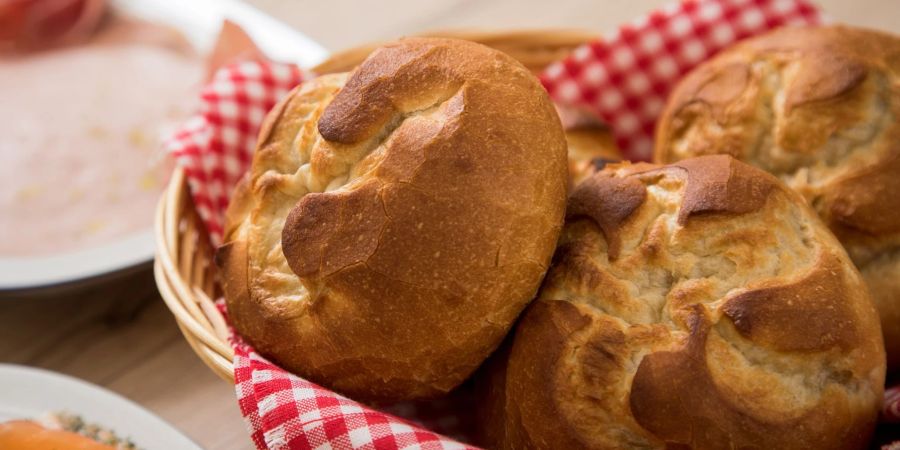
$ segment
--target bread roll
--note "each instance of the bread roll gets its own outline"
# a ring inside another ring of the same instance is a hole
[[[774,174],[803,195],[842,242],[868,284],[881,317],[890,368],[900,370],[900,173],[900,39],[892,35],[841,26],[812,28],[786,28],[742,42],[695,69],[683,79],[670,98],[658,126],[656,160],[665,163],[705,154],[728,154]]]
[[[376,402],[428,397],[445,393],[463,381],[496,347],[523,308],[532,299],[549,264],[564,217],[567,177],[566,144],[561,125],[545,91],[528,69],[504,54],[475,43],[449,39],[413,38],[377,49],[352,75],[324,75],[297,88],[270,113],[263,128],[247,180],[239,186],[229,207],[225,243],[218,255],[231,323],[258,351],[290,371],[359,400]]]
[[[504,449],[538,448],[849,449],[866,447],[877,418],[883,392],[885,364],[877,314],[860,277],[840,245],[799,196],[770,175],[723,155],[690,159],[666,167],[643,164],[610,166],[579,185],[569,200],[567,219],[554,260],[537,300],[527,308],[503,360],[492,372],[490,445]]]

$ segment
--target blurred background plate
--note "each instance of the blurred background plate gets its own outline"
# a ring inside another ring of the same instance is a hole
[[[112,4],[114,8],[143,19],[175,27],[184,34],[202,55],[211,50],[223,20],[227,18],[243,27],[261,49],[269,56],[279,60],[295,62],[304,67],[313,66],[326,57],[327,51],[309,38],[243,2],[231,0],[113,0]],[[148,268],[154,254],[152,223],[153,211],[147,211],[147,225],[145,230],[115,239],[106,244],[71,252],[46,256],[24,257],[0,257],[0,298],[16,298],[24,296],[55,294],[61,290],[95,284]]]
[[[0,363],[0,385],[4,387],[0,399],[0,422],[18,419],[37,419],[50,412],[66,411],[80,416],[88,423],[95,424],[112,431],[120,437],[130,439],[141,449],[170,449],[201,450],[199,446],[175,428],[136,404],[114,393],[75,378],[40,369]]]

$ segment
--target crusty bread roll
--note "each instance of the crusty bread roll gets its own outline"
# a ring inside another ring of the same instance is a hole
[[[564,217],[567,177],[566,144],[561,125],[545,91],[529,70],[506,55],[473,42],[415,37],[378,49],[351,75],[326,75],[299,86],[270,113],[263,128],[248,178],[237,190],[228,209],[226,242],[218,254],[231,323],[258,351],[293,372],[359,400],[382,401],[429,397],[447,392],[465,379],[496,347],[526,304],[532,299],[549,264]]]
[[[665,163],[704,154],[728,154],[775,174],[806,198],[841,241],[866,280],[881,316],[890,368],[900,370],[900,173],[900,38],[872,31],[836,26],[812,28],[788,28],[742,42],[699,67],[683,79],[670,98],[657,130],[656,161]]]
[[[499,448],[675,448],[842,449],[865,448],[876,421],[883,392],[885,361],[877,314],[860,277],[840,245],[799,196],[769,174],[723,155],[690,159],[668,166],[612,165],[581,184],[571,195],[559,247],[537,300],[527,308],[502,361],[493,368],[488,436],[491,446]]]

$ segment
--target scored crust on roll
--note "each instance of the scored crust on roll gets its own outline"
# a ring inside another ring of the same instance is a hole
[[[362,401],[386,401],[443,394],[462,382],[498,345],[521,310],[532,299],[549,264],[564,217],[567,178],[566,143],[562,128],[545,91],[525,67],[502,53],[474,43],[449,39],[411,38],[377,49],[354,73],[322,76],[298,87],[271,112],[263,128],[248,178],[236,189],[226,217],[226,243],[218,253],[230,321],[257,351],[297,374]]]
[[[696,68],[681,81],[672,94],[658,125],[655,160],[662,164],[705,154],[728,154],[774,174],[803,195],[842,242],[866,281],[880,314],[890,368],[900,370],[900,175],[900,38],[883,33],[840,26],[806,28],[786,28],[744,41]]]
[[[570,196],[566,222],[555,257],[537,299],[524,312],[502,362],[492,361],[488,420],[488,443],[497,448],[725,448],[796,449],[865,448],[875,424],[883,392],[885,361],[877,315],[860,276],[839,244],[799,196],[770,175],[723,155],[690,159],[666,167],[646,164],[610,166],[582,183]]]

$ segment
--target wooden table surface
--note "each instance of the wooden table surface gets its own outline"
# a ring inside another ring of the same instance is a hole
[[[157,294],[149,270],[144,270],[118,281],[105,283],[99,287],[71,290],[34,298],[0,299],[0,361],[41,367],[73,375],[109,388],[145,406],[176,426],[206,448],[227,450],[252,448],[236,404],[232,387],[214,376],[194,355],[181,336],[171,316]],[[364,43],[432,30],[460,28],[502,29],[521,28],[582,28],[606,33],[617,24],[664,2],[658,0],[501,0],[485,1],[463,0],[388,0],[376,2],[349,0],[248,0],[263,10],[303,31],[329,49],[336,50]],[[896,0],[820,1],[830,16],[846,22],[900,32],[895,24],[900,17],[900,1]]]

